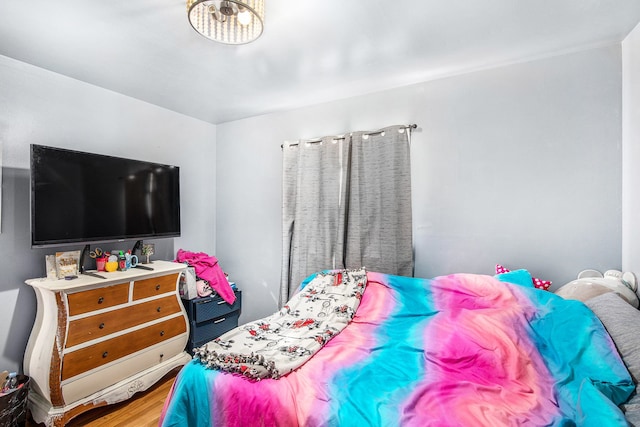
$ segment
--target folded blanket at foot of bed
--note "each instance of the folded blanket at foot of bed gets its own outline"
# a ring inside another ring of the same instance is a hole
[[[341,426],[497,426],[534,425],[627,426],[626,421],[618,406],[627,399],[636,387],[599,319],[582,302],[565,300],[549,292],[502,282],[490,276],[460,274],[429,279],[408,278],[367,272],[367,287],[353,320],[303,365],[278,379],[249,380],[243,376],[209,369],[198,361],[191,361],[179,374],[166,402],[161,419],[161,426]]]
[[[302,365],[333,337],[343,330],[352,319],[358,307],[366,286],[366,273],[364,269],[342,270],[318,274],[305,288],[292,297],[290,301],[278,312],[270,316],[234,329],[201,347],[194,350],[194,356],[208,367],[234,373],[238,373],[252,379],[277,378],[290,372]]]

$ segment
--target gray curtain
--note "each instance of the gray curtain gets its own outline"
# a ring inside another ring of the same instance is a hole
[[[312,143],[301,142],[283,146],[283,248],[280,299],[280,307],[288,300],[303,279],[309,275],[322,269],[341,268],[341,264],[336,264],[335,253],[339,236],[344,234],[344,214],[346,194],[345,164],[345,150],[348,145],[346,140],[326,137],[320,141]]]
[[[409,276],[413,275],[413,264],[409,140],[409,130],[402,126],[392,126],[373,133],[355,132],[345,137],[326,137],[312,143],[300,142],[283,146],[283,248],[280,297],[280,307],[284,304],[308,275],[324,269],[365,267],[370,271]]]
[[[348,196],[347,230],[345,248],[345,268],[365,267],[370,271],[407,276],[413,276],[412,216],[409,141],[409,131],[400,126],[394,126],[377,133],[354,132],[351,137],[350,174]]]

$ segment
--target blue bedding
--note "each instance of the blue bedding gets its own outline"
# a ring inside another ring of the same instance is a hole
[[[401,277],[368,272],[366,289],[352,321],[302,366],[278,379],[251,380],[240,375],[209,369],[197,360],[191,361],[179,374],[167,399],[160,422],[161,426],[466,426],[554,425],[559,426],[626,426],[627,422],[618,406],[629,398],[635,387],[611,339],[597,317],[582,303],[563,299],[551,293],[527,286],[504,282],[491,276],[459,274],[428,279]],[[502,279],[526,284],[518,275]]]

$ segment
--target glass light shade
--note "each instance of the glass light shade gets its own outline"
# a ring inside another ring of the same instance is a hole
[[[242,25],[249,25],[251,22],[251,14],[247,9],[243,9],[243,11],[239,12],[237,16],[238,22]]]
[[[252,42],[262,34],[264,26],[264,0],[187,0],[187,10],[189,21],[194,29],[202,35],[212,40],[227,44],[237,45]],[[233,14],[227,14],[232,10]]]

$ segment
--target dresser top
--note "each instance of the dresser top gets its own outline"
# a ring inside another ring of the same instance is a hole
[[[24,282],[30,286],[52,291],[62,291],[107,286],[113,284],[155,277],[173,273],[178,273],[187,267],[186,264],[167,261],[155,260],[151,264],[141,264],[153,268],[153,270],[148,270],[140,268],[131,268],[125,271],[120,271],[108,272],[91,270],[88,272],[98,274],[104,278],[104,279],[84,274],[79,274],[77,278],[70,280],[63,279],[53,280],[44,278],[30,279]]]

